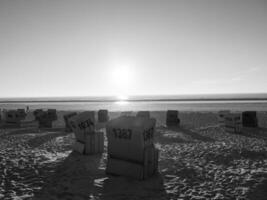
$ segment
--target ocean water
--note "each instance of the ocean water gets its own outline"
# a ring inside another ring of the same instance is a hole
[[[8,102],[0,103],[0,109],[9,109],[26,108],[26,106],[29,106],[30,110],[39,109],[39,108],[46,109],[50,108],[60,110],[75,110],[79,111],[84,110],[92,110],[107,109],[110,111],[136,111],[140,110],[159,111],[164,111],[172,109],[182,111],[217,111],[222,110],[243,111],[247,110],[262,111],[267,111],[267,100],[246,100],[238,101],[240,100],[230,101],[224,101],[226,100],[216,101],[169,101],[123,101],[101,102],[98,101],[94,102],[48,102],[50,101],[42,102]]]
[[[243,111],[247,110],[262,111],[267,111],[267,93],[262,93],[258,94],[229,94],[195,95],[177,95],[131,96],[126,100],[119,100],[115,97],[63,97],[19,98],[0,98],[0,109],[9,109],[26,108],[27,105],[32,110],[41,108],[43,109],[52,108],[60,110],[92,110],[107,109],[110,111],[136,111],[140,110],[159,111],[164,111],[172,109],[183,111],[217,111],[222,110]]]

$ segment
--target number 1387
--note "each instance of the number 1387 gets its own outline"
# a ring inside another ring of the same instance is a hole
[[[131,140],[132,134],[132,130],[130,129],[123,129],[113,128],[113,131],[112,129],[115,138],[122,139],[124,139]]]

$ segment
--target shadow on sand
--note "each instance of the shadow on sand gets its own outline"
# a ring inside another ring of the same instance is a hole
[[[267,140],[267,128],[261,128],[263,127],[255,128],[250,128],[244,127],[242,128],[242,132],[241,134],[247,137],[260,139]]]
[[[250,151],[244,148],[243,149],[237,150],[233,150],[230,152],[226,153],[218,154],[211,152],[206,154],[204,158],[205,158],[207,162],[212,161],[218,165],[224,165],[228,166],[231,163],[236,160],[244,159],[255,160],[262,160],[262,161],[267,158],[267,153],[264,151],[260,151],[254,152],[256,151]]]
[[[196,132],[186,128],[182,127],[167,127],[169,128],[163,127],[158,130],[156,134],[156,139],[160,141],[160,143],[166,144],[175,143],[186,143],[195,142],[195,140],[201,141],[204,142],[214,142],[215,140],[209,137],[203,136]]]
[[[194,132],[188,129],[186,129],[182,127],[178,129],[183,132],[185,134],[190,136],[194,139],[205,142],[214,142],[215,140],[209,137],[203,136],[196,132]]]
[[[261,183],[254,189],[251,189],[251,190],[248,195],[248,199],[259,200],[266,200],[267,194],[267,189],[266,191],[267,186],[267,177],[265,177],[266,179]]]
[[[64,136],[65,136],[70,133],[62,132],[47,132],[43,133],[39,133],[40,135],[28,140],[27,143],[30,147],[34,148],[38,147],[43,144],[57,137]]]
[[[47,177],[45,179],[43,186],[35,195],[33,199],[64,199],[68,200],[75,199],[129,199],[142,199],[146,198],[153,199],[168,199],[164,189],[162,176],[159,174],[152,177],[144,181],[131,180],[124,177],[107,176],[105,173],[105,154],[102,154],[86,156],[72,151],[69,156],[58,165],[57,166],[54,173]]]

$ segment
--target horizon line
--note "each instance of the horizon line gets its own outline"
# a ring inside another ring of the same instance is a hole
[[[128,98],[135,97],[144,97],[163,96],[161,97],[174,96],[172,97],[179,96],[181,97],[186,96],[202,96],[200,95],[207,96],[226,95],[266,95],[266,99],[267,97],[267,92],[252,92],[250,93],[196,93],[176,94],[142,94],[128,95],[124,95],[128,97]],[[45,98],[43,99],[52,98],[50,99],[57,98],[113,98],[118,99],[118,95],[114,95],[94,95],[74,96],[65,95],[67,96],[27,96],[13,97],[15,96],[0,97],[0,101],[1,103],[1,99],[32,99]],[[238,98],[233,98],[235,99],[240,98],[236,97]]]

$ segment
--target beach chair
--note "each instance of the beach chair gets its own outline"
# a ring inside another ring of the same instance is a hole
[[[57,120],[57,118],[56,109],[49,109],[46,111],[41,110],[43,109],[38,109],[33,112],[33,113],[35,117],[35,120],[39,122],[39,128],[52,128],[53,126],[53,121]]]
[[[151,176],[156,173],[157,169],[158,162],[158,155],[159,151],[155,148],[154,143],[154,135],[156,120],[148,118],[141,117],[127,116],[123,116],[116,119],[109,121],[106,127],[107,132],[108,144],[108,159],[106,171],[107,174],[115,175],[119,175],[129,177],[136,179],[143,180]]]
[[[98,113],[98,122],[103,123],[108,122],[109,118],[108,114],[108,110],[99,110]]]
[[[230,113],[225,116],[225,131],[229,133],[241,133],[242,124],[241,115],[241,114],[234,113]]]
[[[219,126],[224,127],[225,125],[225,116],[229,114],[230,114],[230,110],[221,110],[223,111],[219,111],[218,114],[217,118],[218,120]]]
[[[122,112],[121,112],[120,116],[132,116],[133,114],[133,112],[131,111],[124,111]]]
[[[41,109],[36,109],[36,111],[35,109],[33,113],[35,117],[35,120],[39,120],[42,115],[44,114],[44,111]]]
[[[9,110],[5,112],[5,123],[8,124],[19,125],[20,121],[21,121],[21,117],[19,115],[17,110]]]
[[[176,110],[168,110],[166,116],[166,123],[167,127],[176,127],[180,125],[180,119],[178,117],[179,112]]]
[[[26,118],[27,114],[24,109],[17,109],[17,113],[19,118],[22,120],[24,120]]]
[[[246,111],[242,113],[242,123],[243,127],[251,127],[255,128],[259,126],[258,125],[257,112],[255,111]]]
[[[96,131],[95,126],[95,112],[93,111],[86,111],[74,116],[69,119],[69,123],[75,135],[76,139],[76,141],[73,147],[73,150],[83,154],[90,154],[88,155],[102,153],[104,149],[104,133],[99,131]]]
[[[136,116],[139,117],[150,118],[150,112],[148,111],[140,111],[138,112],[137,112]]]
[[[54,121],[58,119],[57,117],[57,113],[56,109],[48,109],[47,112],[47,117],[52,121]]]
[[[21,127],[22,122],[26,117],[26,113],[24,109],[18,109],[16,110],[8,110],[4,112],[4,126],[8,128],[17,128]]]

